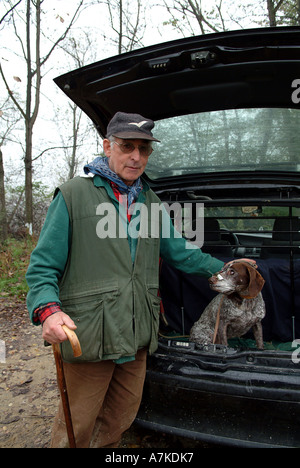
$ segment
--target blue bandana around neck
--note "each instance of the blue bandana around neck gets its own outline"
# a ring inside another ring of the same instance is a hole
[[[130,186],[126,185],[115,172],[112,171],[109,166],[107,157],[97,157],[90,163],[84,166],[84,170],[85,174],[91,173],[93,174],[102,176],[116,184],[122,194],[126,194],[128,198],[128,207],[137,199],[139,194],[143,188],[142,183],[140,177]]]

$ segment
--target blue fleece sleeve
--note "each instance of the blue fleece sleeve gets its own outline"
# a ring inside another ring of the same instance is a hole
[[[51,302],[56,302],[60,303],[58,283],[64,272],[68,256],[70,241],[70,235],[71,231],[68,211],[62,194],[59,191],[57,195],[53,200],[48,210],[45,222],[43,227],[36,247],[32,253],[29,266],[26,275],[26,279],[29,287],[29,291],[27,297],[27,306],[31,320],[33,321],[33,313],[35,309]]]

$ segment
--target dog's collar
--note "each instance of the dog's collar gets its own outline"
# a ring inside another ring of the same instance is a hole
[[[239,292],[238,295],[239,293],[239,297],[240,296],[244,299],[253,299],[257,296],[245,295],[244,295]]]

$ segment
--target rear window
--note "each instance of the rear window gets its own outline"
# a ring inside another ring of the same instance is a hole
[[[231,171],[251,171],[255,170],[300,172],[300,111],[296,109],[260,108],[262,109],[236,109],[185,115],[157,121],[155,127],[155,136],[162,141],[154,146],[155,150],[150,157],[146,172],[151,179],[195,173],[205,173]]]

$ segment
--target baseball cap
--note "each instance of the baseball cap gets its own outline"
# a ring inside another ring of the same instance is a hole
[[[141,139],[155,141],[159,142],[152,134],[152,129],[154,128],[154,124],[153,120],[145,118],[138,114],[131,113],[117,112],[111,120],[108,125],[107,130],[107,138],[113,136],[124,139]]]

